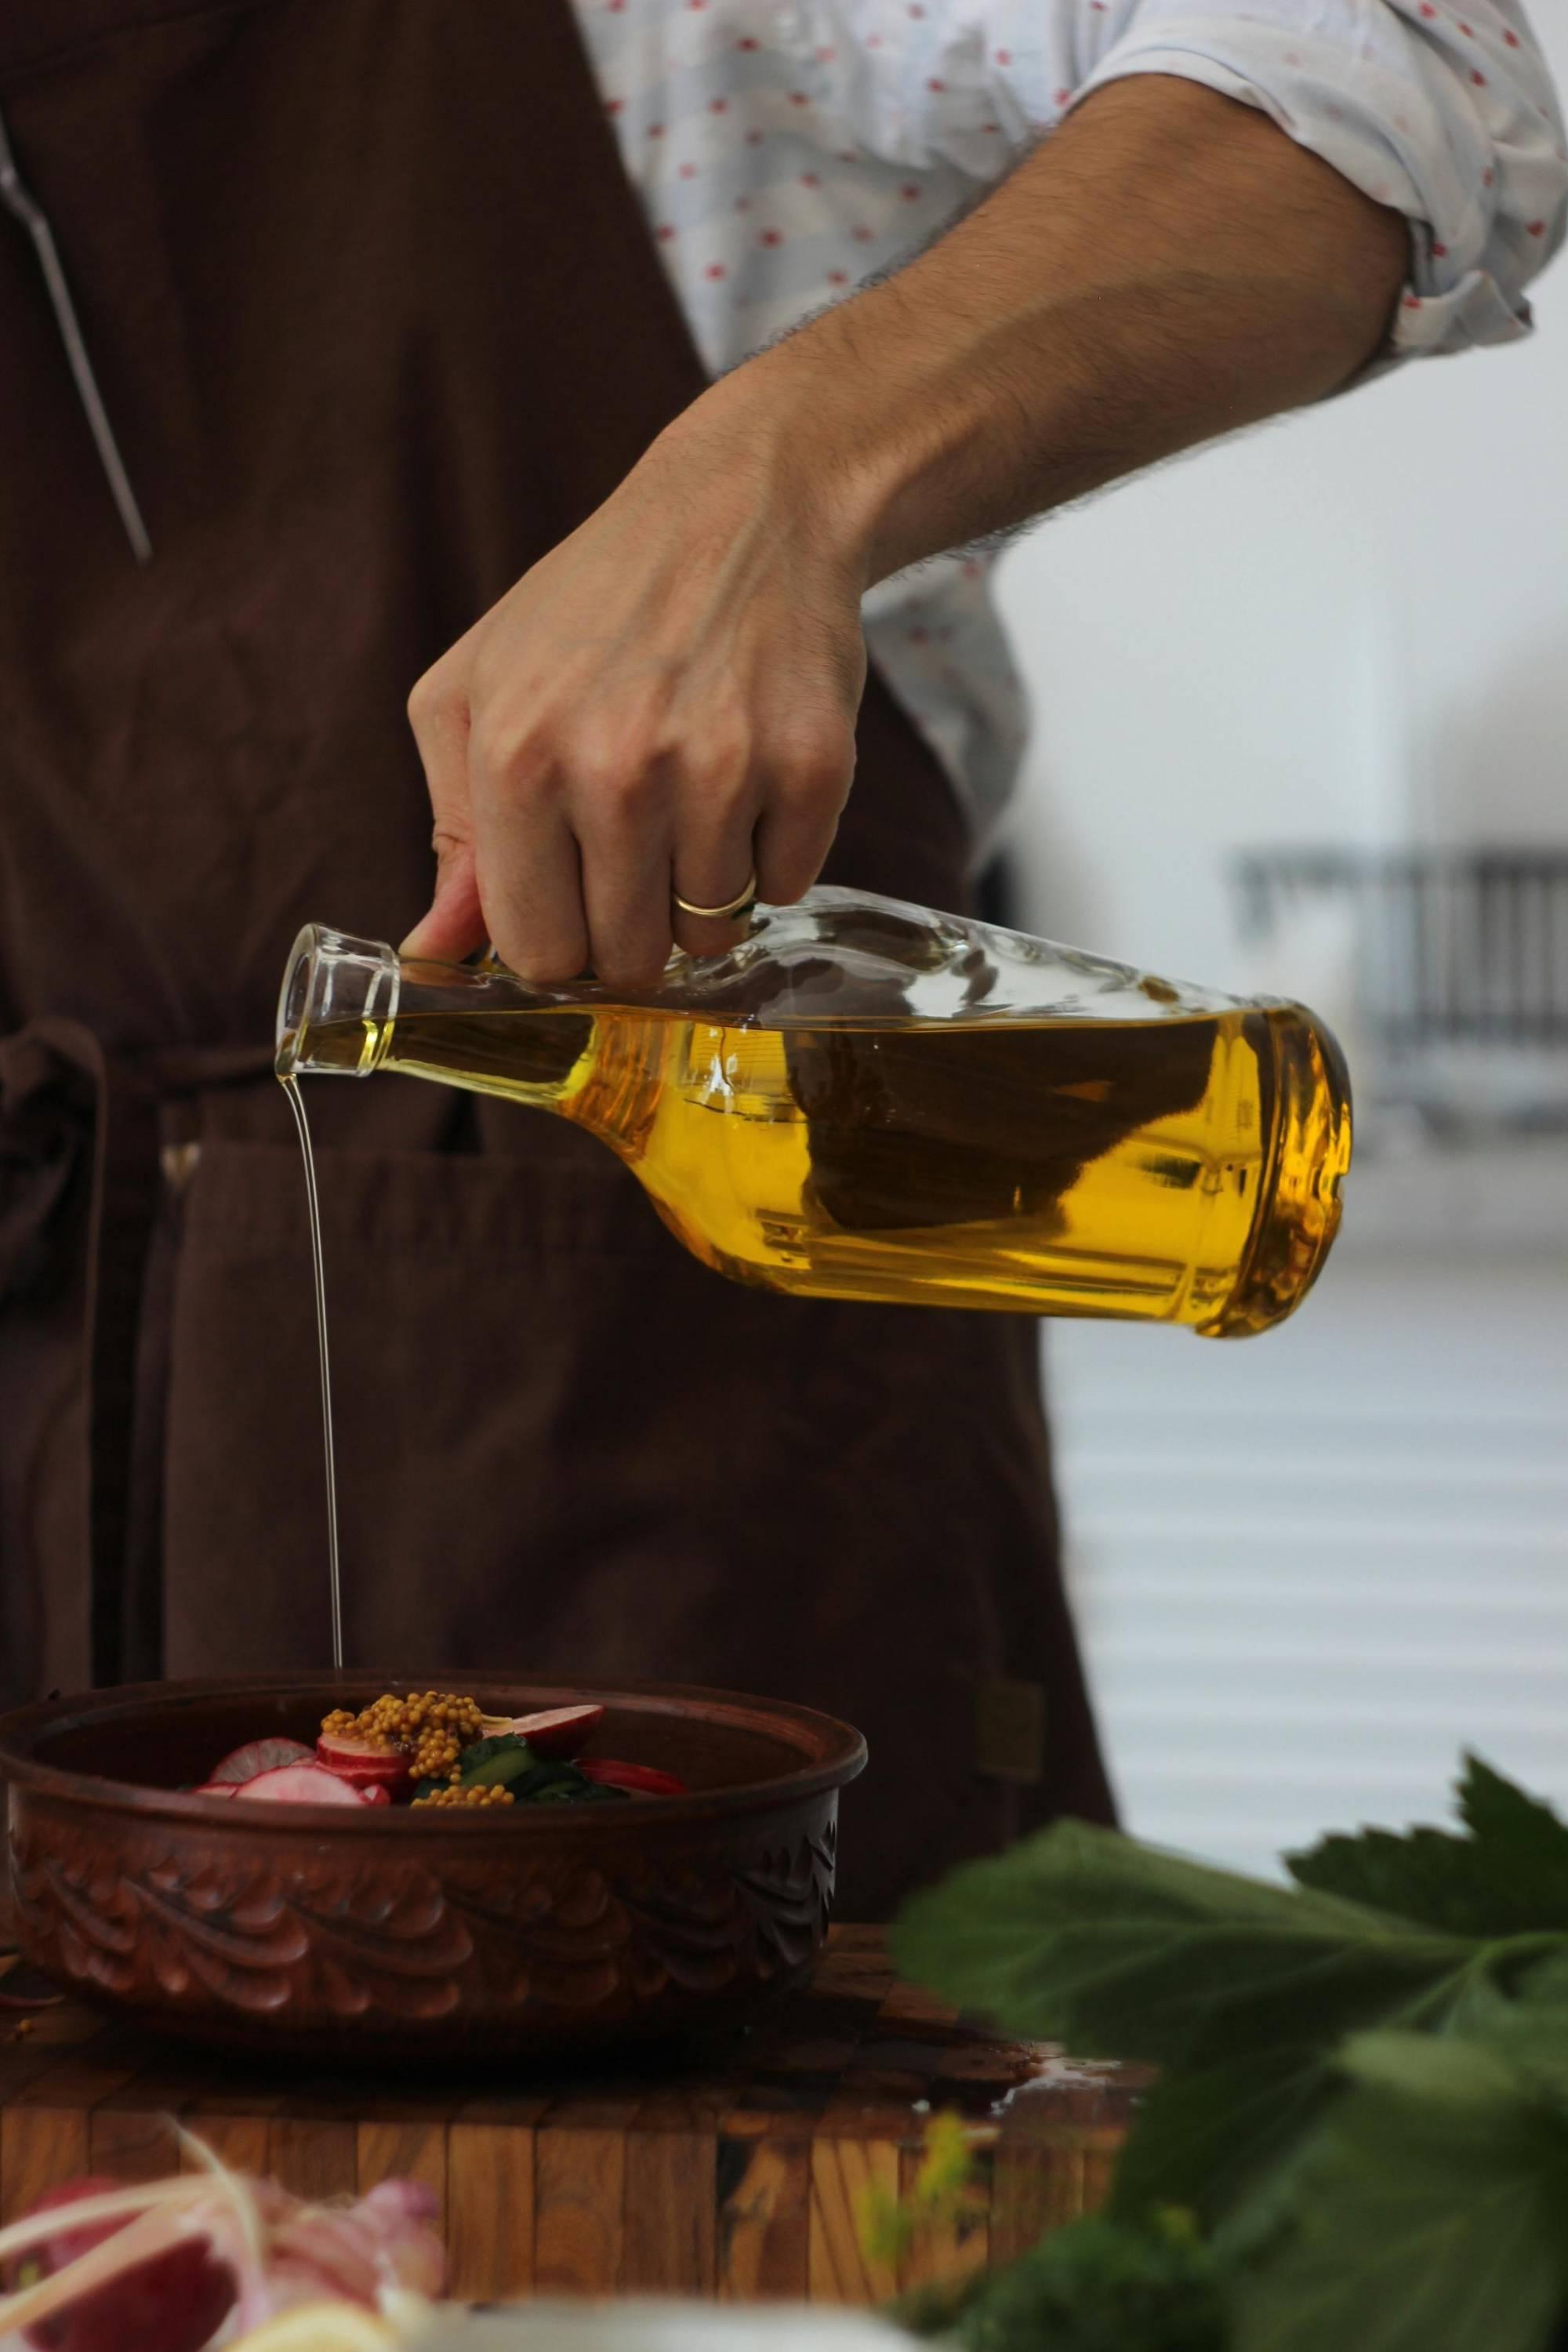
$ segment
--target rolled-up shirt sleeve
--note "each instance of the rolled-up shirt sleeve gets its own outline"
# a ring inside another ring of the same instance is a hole
[[[1181,75],[1258,108],[1372,198],[1403,213],[1412,226],[1412,266],[1394,320],[1390,347],[1395,354],[1447,352],[1518,338],[1531,323],[1525,287],[1563,240],[1568,205],[1568,169],[1561,110],[1544,60],[1521,13],[1498,0],[1456,9],[1445,0],[1248,0],[1246,8],[1194,6],[1193,0],[1139,0],[1075,93],[1075,101],[1110,80],[1146,71]]]
[[[852,127],[873,152],[907,165],[944,163],[973,178],[994,178],[1023,150],[1108,82],[1143,72],[1184,77],[1259,110],[1372,198],[1402,213],[1411,226],[1411,265],[1383,360],[1515,340],[1532,323],[1525,289],[1563,242],[1568,224],[1568,154],[1561,103],[1541,48],[1516,0],[805,0],[805,10]]]

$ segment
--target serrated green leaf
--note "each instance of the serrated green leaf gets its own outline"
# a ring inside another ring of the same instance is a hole
[[[1568,1829],[1551,1805],[1528,1794],[1469,1750],[1465,1752],[1463,1775],[1458,1790],[1460,1817],[1477,1841],[1514,1856],[1521,1867],[1538,1873],[1543,1896],[1549,1892],[1568,1900]],[[1549,1927],[1561,1923],[1550,1917],[1538,1917],[1536,1925]]]
[[[1458,1790],[1459,1811],[1470,1835],[1419,1826],[1402,1835],[1378,1829],[1327,1837],[1308,1852],[1286,1856],[1287,1866],[1300,1885],[1381,1909],[1444,1932],[1494,1938],[1542,1930],[1568,1929],[1568,1831],[1551,1808],[1528,1796],[1473,1755],[1467,1755]]]
[[[1139,2115],[1117,2165],[1111,2210],[1115,2217],[1136,2222],[1165,2206],[1188,2208],[1211,2228],[1254,2189],[1261,2174],[1277,2162],[1320,2115],[1335,2084],[1321,2048],[1300,2042],[1259,2053],[1192,2074],[1169,2075],[1156,2084]]]
[[[1403,1835],[1379,1830],[1326,1837],[1311,1849],[1285,1856],[1286,1867],[1301,1886],[1363,1903],[1441,1932],[1489,1938],[1505,1937],[1552,1924],[1542,1919],[1536,1890],[1477,1841],[1428,1828],[1417,1828]]]
[[[1563,2214],[1568,2210],[1568,2131],[1489,2052],[1430,2035],[1365,2036],[1345,2053],[1357,2077],[1294,2170],[1291,2221],[1233,2284],[1237,2352],[1323,2352],[1332,2347],[1382,2352],[1542,2352],[1568,2284]]]
[[[1079,2055],[1141,2059],[1176,2068],[1205,2067],[1310,2038],[1327,2051],[1346,2032],[1386,2020],[1420,1997],[1437,2003],[1474,1959],[1476,1947],[1311,1891],[1268,1886],[1139,1846],[1113,1833],[1069,1822],[1058,1824],[1001,1856],[966,1865],[907,1905],[893,1928],[892,1949],[901,1974],[965,2008],[993,2016],[1007,2032],[1067,2042]]]

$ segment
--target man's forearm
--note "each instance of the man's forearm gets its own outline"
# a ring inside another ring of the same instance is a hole
[[[924,556],[1010,525],[1192,444],[1329,392],[1375,350],[1404,278],[1405,226],[1255,112],[1172,77],[1143,76],[1099,91],[979,209],[899,276],[850,299],[713,386],[666,432],[602,508],[538,564],[418,682],[410,707],[430,782],[440,872],[435,902],[405,951],[459,959],[486,937],[530,979],[564,979],[588,964],[610,985],[647,985],[661,971],[672,940],[702,954],[731,943],[730,927],[670,905],[724,906],[753,873],[763,898],[795,898],[819,873],[854,774],[856,715],[865,670],[859,603],[866,585]]]
[[[1145,73],[1100,90],[974,212],[898,276],[838,306],[724,381],[674,431],[730,440],[821,517],[868,584],[915,560],[1019,522],[1185,447],[1332,392],[1372,356],[1383,338],[1408,263],[1407,227],[1257,111],[1177,78]]]

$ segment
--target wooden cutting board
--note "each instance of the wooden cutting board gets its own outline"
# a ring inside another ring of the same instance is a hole
[[[192,2053],[146,2041],[70,2003],[34,2010],[0,2007],[0,2219],[12,2220],[48,2186],[84,2171],[149,2179],[182,2167],[176,2124],[205,2139],[229,2163],[318,2199],[362,2191],[392,2174],[427,2180],[440,2202],[456,2297],[668,2292],[732,2300],[790,2298],[837,2304],[878,2304],[907,2286],[1008,2261],[1041,2233],[1100,2203],[1142,2076],[1132,2069],[1073,2064],[1046,2047],[1004,2042],[958,2023],[951,2011],[894,1980],[879,1929],[836,1928],[812,1987],[717,2062],[658,2063],[550,2083],[516,2077],[333,2078]],[[857,2212],[868,2189],[908,2190],[931,2114],[946,2110],[965,2118],[977,2166],[973,2219],[893,2268],[867,2258]]]

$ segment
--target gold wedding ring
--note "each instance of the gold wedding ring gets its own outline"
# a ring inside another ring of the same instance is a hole
[[[735,917],[748,910],[755,901],[757,894],[757,876],[754,868],[742,891],[730,901],[719,906],[702,906],[694,904],[674,893],[674,904],[683,913],[700,919],[718,920]]]

